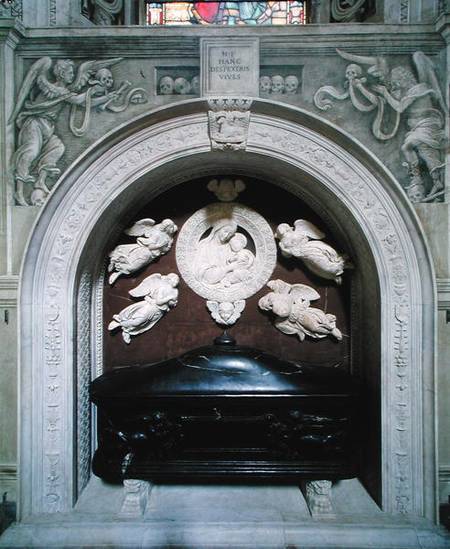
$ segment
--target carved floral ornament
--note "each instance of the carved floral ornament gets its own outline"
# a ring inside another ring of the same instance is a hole
[[[387,58],[380,56],[366,56],[349,53],[336,49],[337,53],[344,59],[351,62],[345,69],[345,80],[343,92],[330,85],[323,86],[317,90],[314,96],[314,105],[325,112],[333,107],[333,99],[339,101],[350,100],[353,107],[362,113],[374,113],[371,129],[375,138],[381,141],[389,141],[398,134],[401,120],[406,120],[408,129],[403,138],[402,152],[404,159],[402,165],[407,168],[410,181],[405,190],[412,202],[433,202],[442,200],[444,193],[444,161],[445,121],[448,111],[437,77],[433,61],[419,50],[412,56],[415,72],[403,66],[397,66],[390,70]]]
[[[222,178],[210,180],[208,188],[224,201],[210,204],[194,213],[183,225],[176,246],[176,263],[182,278],[196,294],[206,299],[206,305],[213,319],[222,326],[231,326],[237,322],[245,308],[245,300],[258,292],[267,284],[272,292],[259,300],[259,308],[264,311],[270,311],[276,316],[275,327],[286,334],[297,335],[301,342],[307,335],[315,339],[321,339],[329,335],[340,341],[343,336],[336,326],[336,317],[310,306],[310,302],[319,299],[320,295],[313,288],[300,284],[291,285],[279,280],[268,282],[275,268],[277,256],[275,236],[278,240],[282,256],[300,258],[308,269],[323,278],[333,280],[340,285],[344,269],[348,266],[345,258],[337,253],[331,246],[321,241],[325,236],[317,227],[305,220],[297,220],[294,224],[295,229],[284,223],[278,226],[274,236],[268,222],[259,214],[247,206],[229,201],[247,187],[241,179]],[[130,343],[131,337],[149,330],[178,302],[178,275],[154,273],[143,280],[140,285],[128,292],[133,297],[144,297],[143,301],[131,304],[114,316],[108,327],[110,331],[121,328],[124,341]],[[111,286],[119,276],[133,274],[170,251],[177,228],[172,220],[166,219],[157,225],[153,219],[147,218],[138,221],[124,233],[138,237],[135,243],[117,245],[109,255],[109,282]]]

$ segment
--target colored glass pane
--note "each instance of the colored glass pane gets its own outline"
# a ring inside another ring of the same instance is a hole
[[[198,24],[211,25],[299,25],[305,23],[305,1],[296,1],[270,1],[250,2],[246,1],[224,2],[209,1],[197,2],[177,2],[171,1],[146,3],[146,25],[194,25]]]

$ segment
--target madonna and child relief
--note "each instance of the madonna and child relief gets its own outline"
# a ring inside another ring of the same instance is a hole
[[[252,209],[238,203],[215,203],[199,210],[191,216],[181,229],[177,243],[176,252],[177,264],[181,275],[192,290],[202,297],[219,302],[233,302],[247,298],[253,295],[267,283],[275,267],[276,259],[276,246],[272,231],[265,219]]]

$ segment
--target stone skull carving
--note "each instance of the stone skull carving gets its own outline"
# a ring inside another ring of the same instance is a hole
[[[265,93],[269,93],[271,90],[272,84],[272,80],[270,76],[261,76],[259,80],[259,86],[260,92]]]
[[[345,73],[346,79],[350,81],[361,78],[363,72],[361,67],[359,65],[355,64],[349,64],[346,68]]]
[[[168,76],[165,76],[160,79],[159,86],[161,96],[162,95],[170,95],[174,93],[174,81],[172,77]]]
[[[294,75],[288,75],[285,80],[285,90],[286,94],[296,94],[299,86],[299,82],[298,78]]]
[[[114,79],[112,74],[110,70],[105,68],[101,68],[103,69],[100,69],[96,72],[95,77],[106,90],[107,90],[113,87],[114,83]]]
[[[175,79],[174,84],[175,93],[182,95],[190,94],[191,90],[191,85],[187,79],[183,77],[179,77]]]
[[[282,94],[285,90],[285,82],[284,78],[280,75],[276,75],[272,77],[271,88],[272,93],[277,94]]]

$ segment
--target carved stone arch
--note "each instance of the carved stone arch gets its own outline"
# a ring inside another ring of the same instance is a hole
[[[373,155],[342,131],[305,111],[267,101],[253,100],[246,151],[211,152],[206,101],[192,100],[152,112],[105,136],[66,171],[44,207],[29,242],[21,275],[20,392],[21,411],[20,432],[20,517],[71,510],[77,495],[77,485],[82,487],[89,475],[89,420],[86,401],[86,376],[99,371],[94,306],[99,299],[92,265],[103,255],[116,218],[145,195],[148,199],[186,177],[207,173],[213,166],[240,173],[253,168],[297,194],[306,196],[329,217],[343,236],[350,229],[355,249],[362,249],[376,272],[371,288],[379,297],[379,363],[381,382],[382,463],[382,507],[387,512],[436,517],[434,354],[434,272],[427,245],[417,218],[407,198],[397,182]]]

